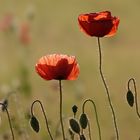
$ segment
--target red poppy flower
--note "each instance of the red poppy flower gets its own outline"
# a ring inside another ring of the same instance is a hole
[[[35,67],[35,68],[37,72],[43,79],[48,80],[74,80],[78,77],[79,73],[79,66],[77,62],[75,57],[74,56],[70,56],[61,54],[51,54],[53,55],[48,55],[41,57]]]
[[[0,31],[8,31],[6,30],[10,29],[11,25],[12,27],[13,19],[13,15],[9,13],[7,14],[3,17],[4,18],[0,20]]]
[[[101,37],[107,36],[105,37],[113,36],[116,32],[119,24],[119,20],[120,21],[118,17],[115,17],[111,16],[111,12],[107,11],[103,11],[105,12],[94,13],[84,14],[79,15],[78,20],[80,27],[84,32],[90,36]]]
[[[24,44],[29,44],[31,41],[30,28],[29,24],[27,23],[22,23],[19,28],[19,37],[20,41]]]

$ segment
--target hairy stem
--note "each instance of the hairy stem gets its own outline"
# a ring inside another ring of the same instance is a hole
[[[44,116],[46,124],[47,130],[51,139],[52,140],[54,140],[51,133],[48,123],[48,120],[43,106],[40,100],[36,100],[32,103],[31,108],[31,115],[34,116],[33,113],[33,108],[35,103],[39,103],[42,110],[42,112]]]
[[[61,80],[59,80],[59,84],[60,94],[60,120],[62,132],[63,136],[63,140],[65,140],[65,135],[63,123],[62,110],[62,104],[63,100],[62,95],[62,87]]]
[[[112,113],[114,124],[116,134],[117,140],[119,140],[119,133],[117,125],[115,113],[112,102],[111,101],[109,90],[106,82],[104,76],[102,69],[102,54],[100,42],[100,38],[98,36],[98,41],[99,55],[99,67],[100,75],[104,85],[106,92],[108,100]]]

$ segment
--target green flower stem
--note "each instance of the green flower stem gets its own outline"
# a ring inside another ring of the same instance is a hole
[[[88,127],[89,135],[89,139],[92,140],[91,135],[90,123],[88,121]]]
[[[0,103],[0,105],[2,105],[4,107],[7,114],[9,124],[12,136],[12,139],[15,140],[14,134],[11,121],[9,113],[6,106],[2,103]]]
[[[62,95],[62,85],[61,80],[59,80],[59,84],[60,92],[60,120],[62,132],[63,136],[63,140],[65,140],[65,135],[63,123],[62,112],[62,104],[63,100]]]
[[[93,105],[95,113],[96,120],[99,134],[99,140],[103,139],[101,137],[101,131],[99,122],[98,118],[98,114],[97,111],[96,106],[93,100],[89,99],[86,99],[83,104],[82,109],[83,114],[85,111],[85,106],[87,102],[91,102]],[[89,122],[88,121],[89,132],[89,136],[90,140],[91,140],[91,134]]]
[[[71,139],[74,140],[75,134],[73,132],[72,137]],[[74,114],[73,117],[76,118],[76,114]]]
[[[112,113],[114,124],[115,129],[116,133],[117,140],[119,140],[119,133],[117,125],[115,113],[112,102],[111,101],[109,90],[106,82],[104,76],[102,69],[102,55],[100,42],[100,38],[98,37],[97,41],[98,41],[99,55],[99,67],[100,75],[104,85],[106,92],[108,100]]]
[[[129,91],[130,89],[130,84],[132,80],[132,82],[134,87],[135,97],[135,102],[136,112],[139,119],[140,119],[140,115],[138,107],[138,104],[137,93],[136,80],[134,78],[130,78],[128,82],[128,86],[127,84],[128,88]]]
[[[40,100],[36,100],[32,103],[31,108],[31,115],[34,116],[33,109],[35,103],[39,103],[41,107],[42,111],[43,114],[45,119],[47,130],[51,139],[52,140],[54,140],[51,133],[48,123],[48,120],[43,106]]]

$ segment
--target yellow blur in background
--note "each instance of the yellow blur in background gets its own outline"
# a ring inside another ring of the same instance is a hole
[[[59,121],[59,91],[57,87],[57,81],[45,81],[37,75],[34,68],[35,64],[40,57],[47,54],[58,53],[73,55],[75,55],[80,66],[80,74],[78,80],[74,81],[63,81],[63,112],[66,119],[65,124],[68,129],[68,118],[72,116],[71,108],[75,103],[78,107],[78,115],[80,115],[82,103],[85,99],[90,98],[94,100],[97,106],[102,133],[102,140],[115,140],[115,135],[112,117],[104,87],[99,74],[98,65],[99,65],[97,39],[88,36],[80,31],[77,20],[78,15],[82,13],[88,13],[110,10],[113,16],[118,16],[120,19],[120,24],[116,35],[110,38],[102,38],[101,43],[103,55],[103,69],[106,81],[110,91],[112,102],[116,113],[120,137],[121,140],[137,140],[140,135],[140,129],[139,120],[135,112],[135,107],[131,108],[128,105],[126,100],[127,86],[127,82],[131,77],[136,78],[138,94],[140,90],[140,66],[139,62],[140,54],[140,41],[139,37],[140,27],[140,17],[138,13],[140,13],[140,2],[137,0],[132,1],[128,0],[107,1],[95,0],[73,0],[69,1],[65,0],[29,0],[11,0],[13,1],[0,0],[0,101],[8,97],[8,108],[12,117],[14,129],[16,135],[16,139],[25,140],[33,139],[44,140],[49,139],[44,123],[43,117],[39,106],[36,106],[35,113],[40,121],[41,128],[39,133],[37,134],[33,132],[29,124],[29,116],[31,103],[36,99],[38,99],[42,101],[46,110],[47,115],[49,119],[50,125],[53,135],[55,135],[56,128]],[[7,119],[2,111],[0,114],[1,119],[0,128],[0,139],[5,139],[6,135],[9,139],[10,134]],[[93,139],[98,139],[98,134],[93,107],[89,104],[87,108],[87,112],[91,123]],[[9,92],[17,91],[9,96]],[[58,136],[55,140],[62,138]],[[21,91],[16,87],[20,87]]]

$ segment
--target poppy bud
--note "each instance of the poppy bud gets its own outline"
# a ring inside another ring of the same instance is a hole
[[[36,117],[34,116],[32,116],[30,122],[30,124],[34,131],[38,133],[40,128],[39,127],[39,123]]]
[[[127,95],[127,101],[130,106],[133,107],[134,101],[134,96],[131,90],[128,90]]]
[[[78,107],[75,105],[72,107],[72,110],[74,114],[75,115],[76,115]]]
[[[80,127],[78,122],[76,121],[78,120],[72,119],[69,120],[70,126],[73,131],[74,132],[78,134],[80,134]]]
[[[80,124],[82,128],[82,129],[86,129],[86,128],[88,124],[88,119],[86,114],[84,113],[82,114],[81,114],[80,118],[79,122],[80,120]]]
[[[3,102],[2,110],[3,112],[7,109],[8,105],[8,100],[6,98]]]

